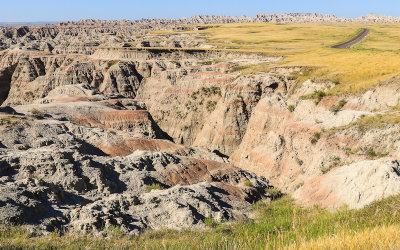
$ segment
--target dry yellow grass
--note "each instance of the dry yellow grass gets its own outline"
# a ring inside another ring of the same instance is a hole
[[[306,250],[313,249],[378,249],[400,249],[400,226],[383,226],[368,230],[359,233],[343,232],[339,234],[334,236],[315,239],[308,241],[300,241],[301,243],[289,245],[286,249],[302,249]]]
[[[240,24],[225,24],[209,26],[205,30],[197,31],[186,31],[182,33],[197,33],[208,39],[208,43],[219,48],[232,50],[264,53],[277,56],[285,56],[285,59],[280,62],[281,66],[308,66],[317,68],[310,76],[315,79],[341,82],[330,92],[334,94],[349,92],[354,93],[363,91],[377,83],[384,81],[400,73],[400,60],[398,60],[400,53],[400,25],[394,24],[378,24],[374,25],[358,24],[336,24],[328,25],[306,24],[283,24],[261,23],[244,23]],[[346,40],[354,36],[363,27],[372,29],[370,35],[362,42],[347,50],[332,49],[330,46]],[[171,31],[159,31],[158,35],[171,34]]]

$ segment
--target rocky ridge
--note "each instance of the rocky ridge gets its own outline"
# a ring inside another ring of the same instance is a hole
[[[198,15],[187,18],[173,19],[151,19],[129,20],[114,21],[112,20],[100,20],[88,19],[84,20],[63,22],[58,24],[60,26],[81,26],[85,27],[96,26],[104,27],[115,26],[130,26],[140,24],[145,24],[152,25],[164,28],[170,25],[198,25],[211,24],[234,23],[259,22],[291,23],[343,23],[347,22],[386,23],[400,23],[400,18],[396,17],[372,14],[355,18],[344,18],[333,15],[326,15],[314,13],[297,13],[275,14],[260,13],[253,17],[243,16],[239,17],[235,16],[213,15]]]

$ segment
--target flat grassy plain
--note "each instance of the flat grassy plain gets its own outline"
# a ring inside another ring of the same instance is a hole
[[[260,202],[252,207],[256,215],[255,219],[251,221],[216,223],[209,223],[210,227],[202,231],[190,230],[182,231],[164,230],[145,233],[138,237],[131,237],[123,236],[118,227],[105,229],[110,238],[95,237],[88,235],[65,235],[60,237],[55,233],[49,236],[37,238],[30,234],[22,227],[0,227],[0,248],[30,249],[52,249],[56,248],[67,249],[324,249],[328,248],[333,249],[386,249],[391,248],[396,249],[400,248],[400,196],[392,197],[372,204],[360,210],[350,210],[343,208],[333,213],[317,207],[305,208],[295,205],[292,199],[287,196],[267,204]]]
[[[239,24],[225,24],[210,26],[205,26],[205,30],[195,31],[184,31],[180,33],[199,33],[201,37],[206,38],[209,44],[222,49],[251,52],[260,52],[268,55],[285,57],[278,66],[309,66],[315,68],[309,76],[316,80],[329,81],[339,83],[331,90],[330,94],[353,93],[361,92],[380,82],[387,80],[400,73],[400,25],[394,24],[360,24],[356,23],[342,24],[284,24],[262,23],[243,23]],[[358,44],[349,49],[333,49],[329,46],[348,40],[360,32],[361,28],[370,28],[371,32],[368,37]],[[159,35],[171,33],[171,31],[158,31]]]

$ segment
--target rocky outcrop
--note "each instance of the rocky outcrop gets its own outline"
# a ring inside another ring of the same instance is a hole
[[[88,19],[75,22],[72,21],[59,23],[58,25],[64,27],[127,27],[135,25],[148,25],[155,26],[158,28],[179,25],[197,25],[210,24],[233,23],[260,22],[289,23],[332,23],[355,22],[378,23],[396,23],[400,22],[399,18],[395,17],[371,14],[355,18],[347,18],[337,17],[334,15],[326,15],[314,13],[298,13],[276,14],[268,14],[264,13],[251,17],[243,16],[239,17],[235,16],[211,15],[201,15],[178,19],[152,19],[130,20],[115,21],[105,20],[98,20]]]
[[[313,93],[317,86],[309,90],[310,82],[306,82],[304,86],[298,87],[292,95],[277,94],[269,95],[260,100],[254,109],[249,121],[246,132],[237,150],[231,155],[230,160],[239,166],[269,178],[274,185],[289,193],[293,192],[312,179],[325,174],[334,168],[360,161],[367,160],[389,155],[398,157],[397,131],[398,126],[395,120],[398,114],[395,110],[388,113],[376,111],[380,109],[385,111],[398,97],[392,94],[386,98],[380,95],[394,86],[384,84],[366,93],[351,97],[347,96],[348,103],[338,112],[330,110],[340,102],[341,97],[324,97],[317,105],[314,100],[308,100],[300,97]],[[366,96],[370,96],[370,105],[362,106],[354,103],[366,102]],[[378,114],[370,112],[374,110]],[[390,119],[394,119],[392,123]]]
[[[400,194],[400,167],[399,162],[395,159],[381,159],[379,160],[358,162],[353,164],[337,168],[325,175],[316,178],[306,182],[304,186],[297,190],[294,194],[294,198],[300,203],[306,205],[312,205],[317,204],[323,207],[334,208],[338,208],[345,205],[352,209],[356,208],[361,208],[375,201],[395,195]]]
[[[265,190],[271,187],[266,179],[249,172],[239,169],[223,158],[205,149],[197,148],[190,148],[165,140],[165,133],[158,128],[147,111],[138,109],[143,107],[129,99],[99,101],[93,98],[89,101],[65,99],[54,103],[17,106],[17,111],[4,108],[0,114],[0,220],[6,223],[22,224],[27,225],[39,233],[57,230],[64,232],[96,233],[107,234],[107,229],[117,225],[124,233],[137,234],[144,230],[163,228],[204,228],[205,217],[220,221],[248,216],[248,211],[239,209],[261,199],[268,199],[269,195]],[[125,150],[117,152],[111,148],[120,148],[121,143],[126,145]],[[75,117],[87,117],[82,120]],[[51,100],[60,99],[55,96]],[[107,131],[110,127],[115,131]]]
[[[3,74],[10,81],[1,86],[8,87],[9,91],[3,94],[8,96],[4,104],[19,104],[30,103],[36,99],[45,97],[54,89],[59,86],[80,84],[85,86],[88,92],[92,89],[101,93],[114,93],[133,98],[143,78],[141,74],[136,70],[137,65],[133,62],[105,61],[95,61],[84,59],[80,60],[75,57],[69,56],[28,56],[17,54],[6,54],[0,58],[0,64],[6,68]]]

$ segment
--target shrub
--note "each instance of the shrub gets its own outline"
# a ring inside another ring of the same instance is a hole
[[[300,159],[296,157],[296,161],[299,166],[302,166],[304,162]]]
[[[199,97],[197,96],[199,93],[199,91],[195,91],[197,92],[193,92],[191,95],[191,97],[194,101],[195,100]]]
[[[301,99],[312,99],[316,100],[314,101],[317,106],[321,100],[326,96],[326,93],[323,91],[319,90],[315,90],[314,93],[307,95],[301,97]]]
[[[151,192],[153,190],[163,190],[164,188],[164,187],[157,183],[153,183],[153,184],[146,186],[146,190],[147,192]]]
[[[369,158],[374,159],[372,158],[377,158],[377,157],[379,158],[387,156],[390,153],[386,152],[376,152],[374,149],[370,148],[364,148],[363,150],[368,157]]]
[[[31,116],[37,119],[43,119],[45,115],[46,114],[42,111],[34,108],[34,109],[29,110],[29,111],[31,114]]]
[[[206,109],[210,112],[214,111],[216,107],[217,103],[216,101],[208,101],[206,105]]]
[[[223,96],[222,95],[222,93],[220,87],[214,86],[209,87],[211,88],[202,87],[201,89],[202,93],[208,97],[212,96],[213,95]]]
[[[283,195],[281,191],[275,188],[268,188],[265,190],[266,194],[268,194],[272,200],[275,200],[282,197]]]
[[[300,183],[299,183],[295,186],[295,190],[299,189],[300,188],[304,185],[304,181]]]
[[[337,105],[333,105],[330,107],[330,111],[335,113],[340,111],[347,103],[348,102],[344,99],[342,99]]]
[[[253,187],[254,186],[252,182],[248,180],[249,181],[245,181],[244,184],[245,186],[249,187]]]
[[[311,138],[310,137],[310,141],[312,144],[316,144],[320,138],[321,137],[321,133],[319,132],[315,132]]]
[[[369,149],[368,149],[366,153],[368,157],[373,158],[375,158],[378,154],[371,148]]]
[[[288,109],[290,112],[294,112],[295,108],[295,106],[294,105],[290,105],[289,104]]]
[[[212,86],[210,89],[210,93],[214,95],[222,96],[221,90],[220,87]]]
[[[107,69],[108,69],[112,66],[118,63],[120,61],[118,60],[110,60],[112,61],[108,61],[107,64]]]
[[[355,153],[352,149],[353,148],[346,147],[345,150],[345,152],[347,156],[351,155]]]
[[[26,93],[25,91],[25,96],[28,98],[33,98],[34,97],[34,93],[31,91],[27,91]]]
[[[334,166],[332,165],[330,165],[326,167],[324,166],[323,165],[320,169],[322,174],[325,174],[329,172]]]

